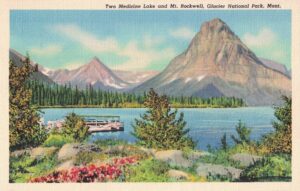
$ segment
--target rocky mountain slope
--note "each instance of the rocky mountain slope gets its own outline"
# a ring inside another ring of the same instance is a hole
[[[156,71],[131,71],[117,70],[113,70],[113,71],[118,77],[127,82],[133,85],[133,86],[138,85],[146,81],[155,76],[160,72]]]
[[[286,66],[277,62],[267,59],[263,58],[259,58],[262,63],[267,67],[271,68],[280,72],[283,74],[284,74],[289,77],[291,77],[291,73],[290,72],[286,67]]]
[[[136,92],[143,92],[153,88],[158,92],[170,95],[179,95],[208,97],[231,96],[243,98],[248,105],[269,105],[279,103],[281,94],[291,94],[291,81],[289,77],[281,72],[262,62],[240,39],[229,27],[226,23],[219,19],[213,19],[213,20],[203,23],[199,32],[195,35],[186,51],[174,58],[166,68],[158,75],[133,89]]]
[[[72,86],[76,86],[81,89],[86,87],[87,85],[91,85],[95,88],[99,88],[103,90],[120,90],[128,87],[130,84],[121,79],[116,75],[95,56],[90,62],[78,68],[73,70],[69,70],[65,69],[48,72],[49,77],[59,84],[66,84],[70,83]]]

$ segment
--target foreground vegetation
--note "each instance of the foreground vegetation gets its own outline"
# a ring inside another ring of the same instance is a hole
[[[65,129],[51,131],[48,137],[38,149],[45,150],[39,154],[35,154],[35,149],[21,154],[17,151],[11,153],[10,162],[10,182],[108,182],[170,182],[177,181],[199,182],[221,181],[240,182],[263,181],[291,181],[291,145],[278,138],[276,145],[264,144],[271,137],[276,137],[282,133],[282,129],[266,135],[259,141],[255,142],[250,139],[251,130],[241,120],[236,126],[237,136],[229,136],[236,143],[230,147],[227,142],[228,138],[226,134],[220,139],[220,148],[210,148],[208,152],[195,150],[191,141],[185,133],[183,115],[176,119],[168,109],[168,105],[159,105],[162,107],[150,108],[147,115],[136,121],[135,126],[136,136],[141,140],[133,145],[121,140],[98,140],[92,143],[91,150],[80,150],[69,159],[60,159],[64,149],[73,145],[71,150],[80,147],[75,145],[91,146],[87,141],[88,134],[81,128],[75,128],[80,126],[82,121],[76,114],[72,113],[66,117]],[[164,114],[165,121],[171,121],[173,133],[167,129],[163,122],[157,121],[153,123],[143,122],[152,118],[150,114],[158,116]],[[158,136],[163,135],[167,130],[169,133],[162,143],[156,141],[151,132],[155,131]],[[152,91],[153,95],[149,97],[156,101],[162,101],[163,99]],[[286,104],[276,109],[275,113],[287,107],[289,99],[287,97]],[[281,121],[281,116],[277,115],[278,121],[274,122],[275,126],[286,122]],[[206,174],[200,168],[206,165],[210,168]],[[183,138],[183,142],[179,145],[173,140],[174,135],[176,140]],[[71,161],[72,165],[64,169],[60,167]],[[285,144],[282,148],[276,146]],[[161,158],[166,155],[170,158]],[[152,129],[148,133],[147,129]]]
[[[99,140],[92,143],[88,142],[88,130],[82,118],[74,113],[67,115],[64,123],[61,128],[55,128],[49,131],[39,124],[39,117],[38,110],[29,103],[32,99],[32,92],[26,88],[26,80],[33,71],[29,64],[29,59],[27,59],[24,67],[15,67],[10,62],[10,124],[9,128],[10,138],[10,182],[57,182],[105,182],[109,181],[124,182],[150,182],[195,181],[291,181],[291,154],[292,150],[291,133],[291,98],[283,97],[284,103],[281,107],[275,107],[275,115],[277,120],[273,122],[274,132],[266,135],[260,140],[255,142],[250,139],[251,130],[241,120],[236,127],[237,136],[229,136],[236,143],[230,147],[227,142],[228,138],[226,134],[221,138],[219,148],[209,148],[207,152],[194,149],[195,144],[188,134],[183,113],[177,114],[177,110],[172,111],[169,99],[165,96],[160,96],[151,89],[145,97],[144,104],[148,109],[142,116],[133,123],[134,130],[133,134],[138,139],[137,143],[132,144],[119,140]]]

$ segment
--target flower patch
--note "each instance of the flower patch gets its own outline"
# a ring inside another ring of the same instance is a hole
[[[110,163],[99,166],[92,165],[81,167],[74,167],[69,170],[59,171],[52,172],[52,173],[45,176],[43,176],[31,179],[30,182],[35,183],[53,183],[76,182],[103,182],[112,181],[116,179],[122,175],[123,169],[126,165],[134,164],[138,161],[138,157],[126,157],[124,158],[114,158],[112,164],[110,164]]]

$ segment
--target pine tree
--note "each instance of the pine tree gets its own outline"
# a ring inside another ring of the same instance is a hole
[[[227,137],[226,133],[224,133],[221,139],[221,142],[222,150],[227,151],[228,148]]]
[[[242,120],[239,120],[239,122],[237,126],[236,127],[236,131],[238,135],[238,137],[236,137],[233,135],[231,135],[231,137],[236,144],[249,144],[250,142],[250,137],[251,131],[245,124],[240,121]]]
[[[263,138],[262,145],[266,147],[271,153],[286,153],[291,154],[292,152],[292,101],[291,97],[283,96],[282,98],[284,102],[285,103],[281,106],[275,107],[275,112],[274,114],[277,119],[278,120],[273,122],[273,128],[276,130],[272,133],[268,134]]]
[[[183,118],[185,114],[181,113],[178,119],[176,119],[177,111],[178,110],[172,111],[170,105],[166,96],[160,96],[151,88],[143,105],[149,109],[142,116],[141,114],[141,119],[135,119],[135,123],[133,124],[134,132],[132,133],[138,140],[138,144],[142,145],[149,148],[164,149],[174,149],[193,148],[195,144],[194,143],[191,138],[186,135],[190,130],[185,129],[186,123]]]
[[[9,136],[10,150],[19,149],[29,147],[33,147],[38,145],[46,139],[46,132],[44,128],[39,125],[40,117],[37,110],[33,108],[30,104],[32,94],[31,90],[27,88],[27,83],[29,79],[31,74],[34,72],[34,68],[30,64],[29,58],[26,58],[23,66],[17,67],[10,60],[9,67]]]
[[[67,115],[64,123],[62,127],[62,132],[63,134],[71,137],[76,141],[81,142],[85,140],[85,139],[88,135],[88,127],[84,124],[84,120],[79,116],[74,113],[71,113]]]

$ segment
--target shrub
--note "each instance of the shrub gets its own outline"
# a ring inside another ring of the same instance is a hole
[[[235,145],[228,150],[229,153],[231,154],[242,153],[246,153],[256,155],[262,155],[265,153],[260,152],[259,147],[258,149],[257,143],[253,142],[248,143],[250,144],[239,144]]]
[[[290,156],[286,155],[275,155],[273,156],[265,157],[261,160],[257,161],[252,165],[251,165],[244,170],[241,174],[241,176],[240,180],[243,181],[266,181],[264,180],[271,181],[277,181],[282,180],[286,181],[286,180],[291,178],[291,161]]]
[[[283,96],[282,99],[284,100],[284,104],[283,105],[279,107],[275,107],[275,112],[274,114],[277,119],[278,120],[273,122],[273,126],[275,130],[275,132],[269,134],[264,137],[261,144],[261,147],[265,152],[270,153],[284,153],[291,154],[292,150],[292,113],[291,109],[292,101],[290,97]]]
[[[170,105],[166,96],[159,96],[152,88],[148,94],[144,104],[148,109],[142,116],[141,114],[141,119],[135,119],[135,123],[133,125],[134,132],[132,133],[138,140],[138,144],[149,148],[164,149],[174,149],[193,148],[195,144],[194,143],[191,138],[187,136],[189,130],[185,129],[186,123],[183,118],[184,118],[184,114],[182,112],[177,120],[177,110],[172,112]]]
[[[88,134],[88,128],[85,124],[83,119],[79,116],[74,113],[71,113],[67,115],[64,123],[62,127],[62,131],[63,135],[72,137],[74,140],[79,142],[83,141],[87,138]]]
[[[168,177],[167,172],[169,168],[168,164],[164,162],[152,159],[148,159],[140,162],[139,165],[135,166],[130,166],[127,170],[126,168],[125,178],[126,182],[164,182],[168,181]]]
[[[59,134],[50,134],[49,136],[43,144],[43,146],[48,147],[53,147],[51,146],[57,147],[61,147],[65,144],[68,143],[72,143],[74,141],[73,138]]]

